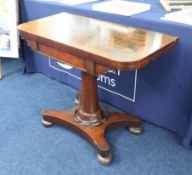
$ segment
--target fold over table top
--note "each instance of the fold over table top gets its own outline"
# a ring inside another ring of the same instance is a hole
[[[33,49],[42,52],[40,48],[42,45],[74,56],[82,59],[91,61],[103,66],[110,68],[125,70],[131,70],[143,67],[145,65],[162,54],[166,52],[177,44],[178,38],[174,36],[152,31],[140,29],[128,26],[112,23],[91,18],[67,13],[62,13],[54,15],[22,24],[18,28],[21,36],[26,40],[34,42]],[[54,58],[67,63],[69,62],[65,59],[61,59],[59,56]]]

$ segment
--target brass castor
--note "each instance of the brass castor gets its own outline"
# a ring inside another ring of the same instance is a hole
[[[141,127],[130,127],[128,128],[129,132],[131,132],[133,134],[141,134],[143,132],[143,128]]]
[[[107,165],[111,163],[112,161],[112,155],[110,151],[109,154],[105,157],[104,157],[100,154],[98,152],[97,156],[97,160],[100,161],[98,162],[104,165]]]
[[[42,125],[46,127],[50,127],[53,126],[53,123],[47,121],[43,119],[42,118],[41,124],[42,122]]]

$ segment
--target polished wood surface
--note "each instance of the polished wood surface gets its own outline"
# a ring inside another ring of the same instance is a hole
[[[79,121],[74,118],[74,113],[76,110],[75,108],[73,109],[63,111],[59,111],[47,110],[43,111],[43,115],[46,117],[46,121],[47,120],[57,124],[61,124],[67,127],[71,128],[79,133],[83,136],[87,138],[95,147],[98,151],[103,152],[101,151],[108,152],[110,148],[110,147],[104,136],[106,131],[112,129],[122,127],[140,127],[141,121],[135,116],[134,116],[127,114],[118,113],[114,113],[110,116],[108,120],[104,121],[103,122],[102,124],[95,127],[89,127],[85,125],[80,124]]]
[[[97,20],[85,17],[64,13],[22,24],[18,27],[21,37],[27,40],[28,44],[33,50],[41,53],[60,61],[71,65],[81,70],[82,72],[82,86],[76,107],[73,109],[63,111],[43,110],[43,124],[49,126],[55,123],[72,129],[79,133],[89,140],[95,147],[97,149],[99,161],[104,164],[108,164],[113,160],[110,152],[110,147],[104,136],[107,130],[111,128],[122,127],[128,127],[133,132],[138,134],[141,130],[141,121],[138,117],[128,114],[110,112],[106,112],[99,104],[97,90],[97,75],[104,73],[109,69],[131,70],[143,67],[158,56],[166,52],[177,44],[179,38],[164,34],[130,27]]]
[[[63,50],[69,54],[73,54],[73,57],[78,56],[78,58],[80,53],[84,59],[92,60],[97,63],[108,67],[109,66],[113,68],[124,69],[129,70],[142,67],[143,66],[152,60],[157,57],[163,52],[173,46],[174,46],[177,41],[176,37],[152,31],[144,30],[103,21],[98,20],[86,17],[64,13],[51,16],[41,19],[29,22],[19,26],[20,34],[25,38],[29,40],[38,41],[37,46],[43,53],[46,48],[45,47],[49,48],[53,50],[56,46],[58,56]],[[59,56],[62,61],[68,62]],[[44,53],[48,55],[50,53]]]

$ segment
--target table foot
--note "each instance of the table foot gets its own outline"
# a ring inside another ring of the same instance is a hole
[[[87,126],[82,124],[81,121],[77,120],[75,116],[75,111],[78,109],[74,108],[69,110],[63,111],[57,111],[47,110],[43,111],[42,116],[43,114],[43,120],[41,121],[45,121],[52,124],[59,124],[71,129],[75,131],[84,137],[97,149],[98,155],[97,157],[100,163],[105,164],[109,164],[112,160],[112,155],[110,152],[110,147],[106,139],[105,138],[105,132],[111,129],[123,127],[134,128],[141,128],[141,120],[137,117],[128,114],[118,113],[113,113],[105,120],[101,120],[101,124],[96,126]]]
[[[42,125],[46,127],[50,127],[53,126],[53,123],[47,121],[43,119],[41,121]]]
[[[105,155],[104,155],[100,153],[97,154],[97,159],[99,162],[100,163],[104,165],[107,165],[111,163],[112,161],[112,154],[113,153],[109,152]]]
[[[142,125],[141,127],[132,127],[128,128],[128,129],[130,133],[138,135],[142,133],[143,131]]]
[[[75,109],[70,109],[72,110],[61,111],[57,111],[47,110],[43,111],[42,116],[43,114],[43,120],[47,121],[51,123],[63,125],[63,126],[71,129],[75,131],[84,137],[94,145],[98,151],[108,151],[109,149],[109,145],[105,138],[104,137],[104,132],[103,125],[96,126],[92,126],[92,127],[84,125],[79,121],[75,118],[74,113],[75,115]]]

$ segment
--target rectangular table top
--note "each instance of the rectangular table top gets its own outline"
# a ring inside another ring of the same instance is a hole
[[[176,45],[178,41],[177,37],[157,32],[146,30],[136,28],[128,26],[112,23],[95,19],[67,13],[62,13],[54,15],[22,24],[18,27],[21,36],[25,39],[31,40],[36,42],[38,48],[39,43],[68,53],[84,59],[87,59],[111,68],[123,69],[127,70],[139,68],[143,66],[170,49]]]

